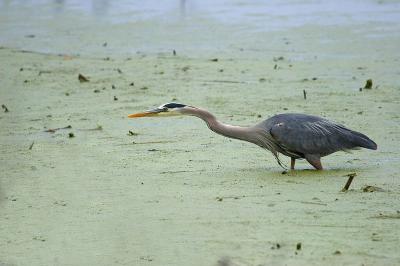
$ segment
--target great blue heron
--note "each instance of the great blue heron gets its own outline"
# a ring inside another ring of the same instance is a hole
[[[188,115],[195,116],[205,121],[208,127],[216,133],[227,137],[250,142],[255,144],[272,152],[278,163],[283,167],[277,153],[283,154],[291,158],[291,168],[293,171],[295,164],[295,160],[305,158],[316,170],[322,170],[321,157],[326,156],[337,151],[355,149],[361,147],[374,150],[377,150],[377,144],[365,135],[361,133],[348,129],[344,126],[319,117],[310,115],[293,113],[279,114],[265,120],[253,126],[248,127],[234,126],[225,124],[218,121],[215,116],[207,110],[183,104],[173,102],[161,105],[157,108],[144,112],[127,115],[132,118],[155,116],[165,116]]]

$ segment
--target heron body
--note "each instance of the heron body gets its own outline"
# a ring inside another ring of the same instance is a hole
[[[320,117],[310,115],[289,113],[276,115],[256,125],[267,130],[275,141],[278,147],[277,151],[282,154],[291,157],[294,168],[294,160],[304,158],[317,169],[322,169],[320,158],[338,151],[344,151],[358,148],[377,149],[377,145],[364,134],[351,130],[341,125]]]
[[[360,147],[374,150],[378,149],[376,143],[363,134],[349,129],[341,125],[320,117],[310,115],[291,113],[279,114],[265,120],[253,126],[247,127],[235,126],[229,125],[219,122],[213,114],[204,109],[177,103],[169,103],[145,112],[129,115],[128,117],[133,118],[149,116],[162,116],[185,115],[195,116],[205,121],[208,127],[213,131],[224,136],[253,143],[272,152],[278,163],[282,166],[278,154],[282,154],[291,158],[291,169],[294,169],[296,159],[306,159],[312,166],[318,170],[322,170],[321,158],[337,151],[355,149]]]

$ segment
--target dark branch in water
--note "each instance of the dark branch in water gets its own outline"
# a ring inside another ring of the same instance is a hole
[[[357,176],[357,174],[356,173],[352,173],[345,175],[349,177],[344,187],[341,191],[344,192],[348,191],[349,188],[355,176]]]

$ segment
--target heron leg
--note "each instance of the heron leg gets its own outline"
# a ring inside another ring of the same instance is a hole
[[[320,156],[314,155],[306,155],[305,158],[315,169],[319,170],[323,170],[323,168],[321,163]]]
[[[295,164],[295,158],[291,157],[291,168],[289,169],[294,170]]]

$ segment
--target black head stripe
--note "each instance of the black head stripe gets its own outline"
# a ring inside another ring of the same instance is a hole
[[[169,104],[165,104],[164,107],[171,108],[179,108],[184,107],[187,105],[176,103],[167,103]]]

